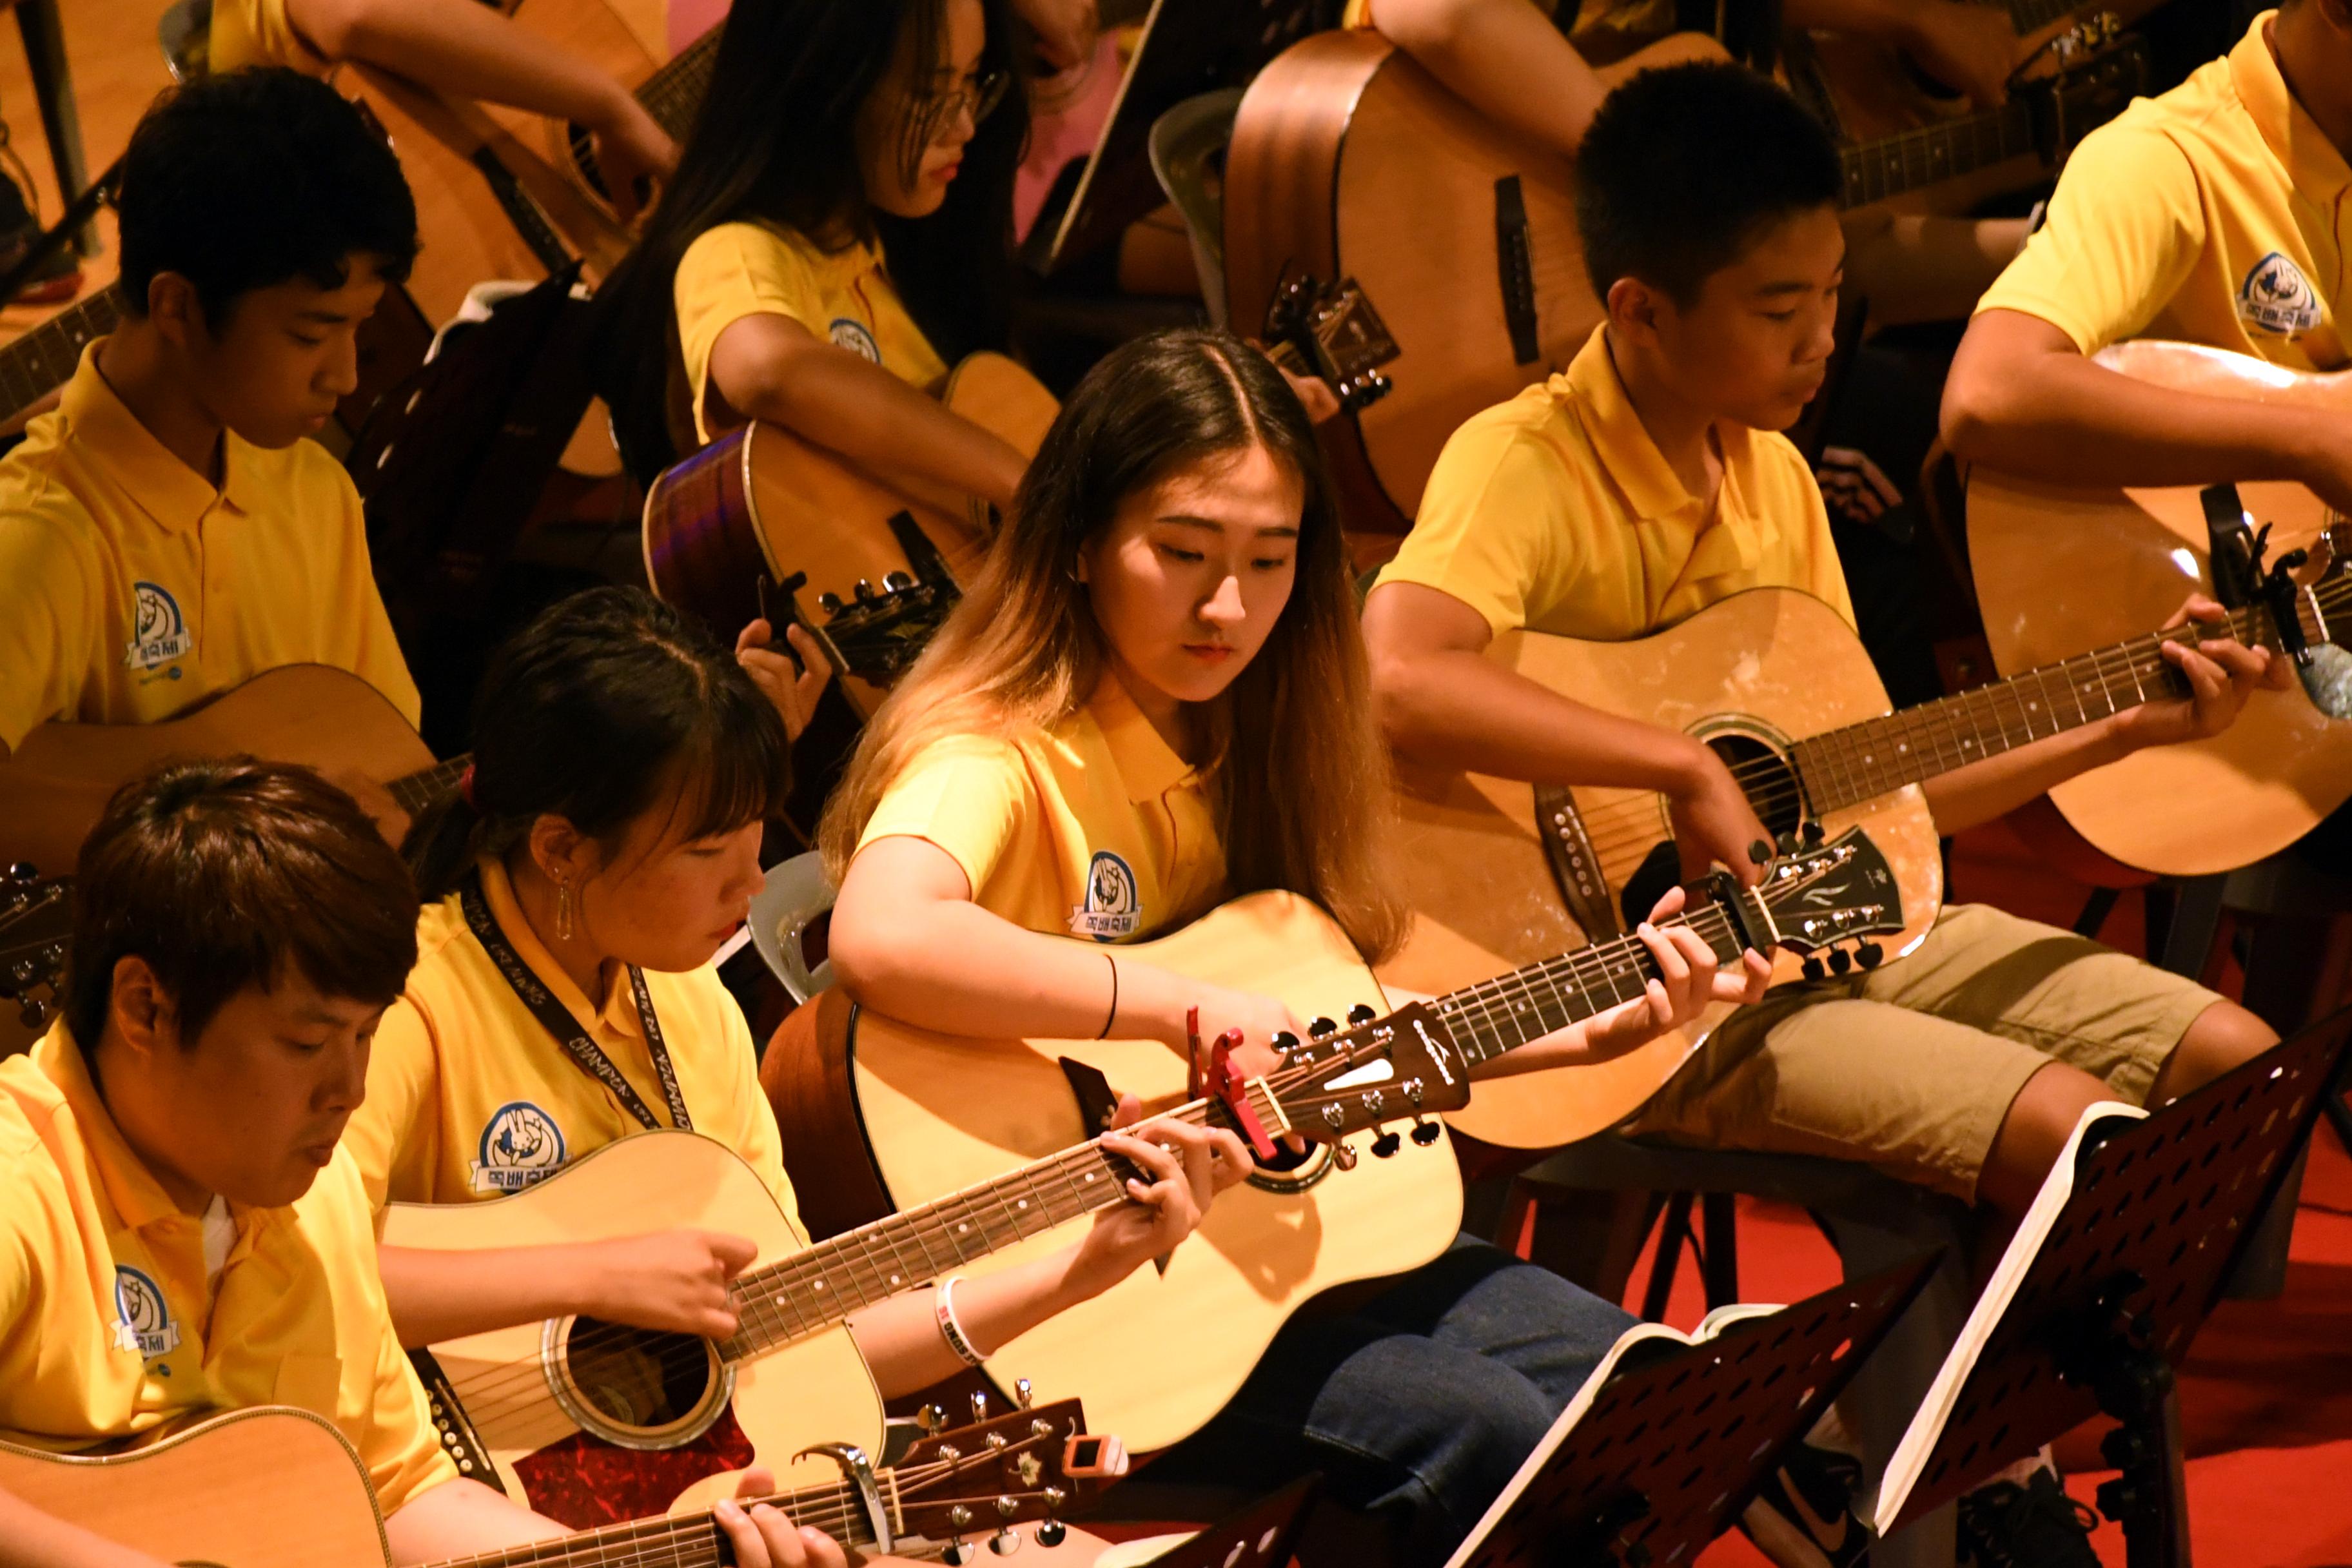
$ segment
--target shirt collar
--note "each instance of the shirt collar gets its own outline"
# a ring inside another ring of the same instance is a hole
[[[100,338],[86,346],[75,374],[61,392],[60,404],[68,437],[86,443],[99,454],[103,467],[152,520],[168,530],[193,530],[216,503],[224,500],[242,513],[250,510],[252,447],[234,432],[224,432],[224,488],[218,490],[164,447],[126,405],[98,368]]]
[[[89,1072],[84,1052],[60,1020],[35,1047],[35,1063],[62,1094],[109,1205],[130,1228],[139,1231],[165,1219],[184,1217],[145,1163],[122,1137]]]
[[[2322,205],[2331,205],[2352,184],[2352,167],[2291,94],[2270,45],[2269,31],[2275,10],[2259,16],[2228,57],[2233,88],[2274,156],[2285,169],[2295,190]]]
[[[616,966],[601,1007],[594,1007],[537,937],[515,897],[510,879],[498,859],[486,858],[478,863],[480,880],[490,914],[516,954],[566,1010],[593,1028],[599,1026],[628,1037],[637,1035],[633,993],[623,969]]]
[[[1195,769],[1171,747],[1139,709],[1116,674],[1105,673],[1087,708],[1101,734],[1132,803],[1155,801],[1191,777]]]

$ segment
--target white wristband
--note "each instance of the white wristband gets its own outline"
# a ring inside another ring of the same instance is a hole
[[[954,1289],[961,1281],[961,1276],[950,1276],[940,1281],[934,1289],[935,1315],[942,1338],[952,1352],[968,1365],[977,1368],[983,1366],[985,1358],[979,1353],[964,1331],[955,1310],[953,1300]]]

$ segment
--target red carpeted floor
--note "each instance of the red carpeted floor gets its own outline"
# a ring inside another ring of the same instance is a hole
[[[2352,1563],[2352,1158],[2325,1126],[2316,1139],[2298,1216],[2286,1294],[2276,1303],[2225,1303],[2196,1342],[2182,1386],[2195,1554],[2200,1568],[2326,1568]],[[1742,1293],[1751,1300],[1791,1301],[1829,1286],[1838,1278],[1834,1255],[1804,1214],[1784,1206],[1742,1201],[1740,1250]],[[1996,902],[2029,916],[2071,924],[2085,892],[2050,874],[2005,833],[1990,830],[1963,838],[1954,868],[1955,896]],[[2058,1445],[2071,1493],[2088,1505],[2101,1479],[2095,1429],[2084,1429]],[[1719,1542],[1699,1559],[1702,1568],[1756,1568],[1766,1560],[1736,1534]],[[2117,945],[2137,952],[2141,923],[2137,895],[2126,895],[2102,935]],[[1669,1319],[1687,1328],[1704,1309],[1696,1273],[1686,1265],[1678,1281]],[[2121,1531],[2103,1524],[2095,1542],[2109,1568],[2125,1562]],[[1628,1302],[1638,1300],[1649,1277],[1647,1258],[1634,1275]],[[2230,990],[2236,978],[2225,969],[2208,979]]]

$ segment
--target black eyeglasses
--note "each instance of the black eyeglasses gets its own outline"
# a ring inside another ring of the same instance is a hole
[[[983,121],[1003,102],[1012,83],[1010,71],[997,70],[982,75],[969,85],[950,92],[929,96],[920,100],[919,110],[926,141],[935,141],[962,115],[968,113],[975,128]]]

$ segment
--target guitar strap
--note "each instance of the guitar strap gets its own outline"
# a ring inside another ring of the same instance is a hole
[[[489,910],[477,875],[469,875],[459,889],[461,908],[468,924],[512,990],[583,1072],[605,1088],[646,1129],[658,1130],[662,1124],[604,1051],[586,1035],[568,1010],[557,1002],[507,941]],[[627,972],[645,1038],[666,1097],[671,1127],[690,1131],[692,1124],[641,969],[630,964]]]

